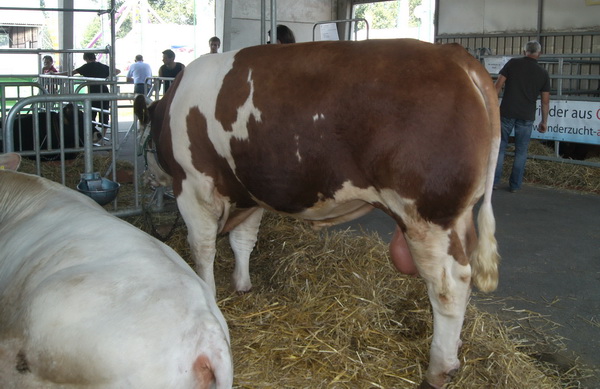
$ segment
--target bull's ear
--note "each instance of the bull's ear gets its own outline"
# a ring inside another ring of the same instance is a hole
[[[12,170],[16,171],[17,170],[19,166],[21,161],[21,157],[19,154],[15,153],[7,153],[5,154],[0,154],[0,170]]]
[[[143,125],[147,125],[150,121],[150,117],[148,109],[146,104],[146,100],[145,96],[140,94],[135,97],[134,102],[134,112],[137,117]]]
[[[74,109],[74,105],[71,103],[67,104],[63,107],[63,112],[65,116],[73,115]]]
[[[69,126],[73,124],[72,123],[74,117],[74,113],[75,109],[73,103],[68,103],[70,104],[66,104],[63,108],[63,118],[65,126]]]

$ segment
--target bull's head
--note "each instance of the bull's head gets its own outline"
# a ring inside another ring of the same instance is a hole
[[[80,146],[83,146],[84,122],[84,112],[80,109],[76,109],[75,104],[70,103],[63,106],[63,116],[64,124],[65,128],[75,128],[76,122],[79,127]],[[103,137],[102,133],[92,126],[92,144],[101,144],[102,139]],[[56,133],[56,136],[59,137],[59,133],[57,132],[60,126],[58,121],[58,117],[55,117],[55,123],[52,127]]]
[[[157,150],[157,146],[151,132],[151,118],[155,103],[148,106],[144,95],[137,95],[134,101],[134,112],[140,123],[137,136],[138,150],[143,153],[146,164],[146,170],[144,174],[144,182],[154,187],[164,186],[167,187],[172,185],[172,177],[162,169],[158,161]]]

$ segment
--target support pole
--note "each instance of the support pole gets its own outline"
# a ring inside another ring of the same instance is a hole
[[[270,40],[272,44],[276,44],[277,42],[277,19],[276,4],[276,0],[271,0],[271,32],[270,36],[271,38]]]
[[[74,49],[74,35],[73,31],[74,21],[74,14],[72,10],[74,5],[74,0],[59,0],[59,7],[66,10],[62,12],[59,12],[58,16],[59,32],[59,46],[63,49]],[[70,73],[73,69],[73,56],[67,53],[62,53],[60,63],[62,68],[61,71],[66,71]]]

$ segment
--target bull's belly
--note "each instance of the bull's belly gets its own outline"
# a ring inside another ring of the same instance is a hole
[[[354,200],[342,204],[331,202],[320,203],[316,206],[305,210],[292,216],[309,221],[315,229],[326,227],[346,222],[356,219],[370,212],[374,207],[372,205],[361,200]]]
[[[253,196],[257,203],[265,208],[273,210],[277,212],[290,215],[296,218],[305,220],[311,223],[314,228],[319,228],[334,225],[353,220],[364,215],[369,212],[375,207],[371,204],[381,203],[382,199],[379,193],[374,187],[364,188],[360,188],[353,185],[350,181],[346,181],[331,197],[325,197],[319,193],[314,196],[319,199],[315,203],[296,212],[290,212],[284,209],[279,209],[275,205],[280,201],[273,201],[272,203],[265,199],[259,199]],[[283,196],[286,198],[294,198],[294,196]]]

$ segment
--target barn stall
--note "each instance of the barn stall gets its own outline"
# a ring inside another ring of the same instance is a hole
[[[390,269],[387,258],[362,252],[362,247],[372,247],[380,255],[387,250],[372,236],[358,248],[348,249],[356,238],[331,234],[324,238],[309,231],[297,223],[272,216],[265,222],[253,266],[261,271],[256,277],[265,282],[248,296],[229,296],[226,288],[221,290],[221,308],[232,323],[243,323],[232,327],[238,370],[238,387],[258,387],[265,386],[298,387],[314,376],[294,377],[290,372],[297,370],[314,372],[315,387],[331,385],[335,387],[397,387],[398,379],[409,387],[419,380],[429,358],[422,351],[427,349],[430,317],[424,286],[417,280],[398,278]],[[489,48],[493,54],[478,52],[482,60],[495,55],[518,56],[523,42],[539,37],[542,42],[550,33],[555,41],[576,42],[557,53],[570,55],[569,50],[588,55],[567,60],[585,61],[578,66],[568,65],[570,76],[584,76],[583,82],[568,88],[587,99],[598,84],[593,56],[598,54],[598,32],[587,17],[572,18],[589,26],[559,24],[563,31],[545,31],[543,23],[539,23],[536,12],[552,19],[553,3],[540,1],[537,7],[527,6],[522,13],[526,15],[514,29],[478,27],[489,26],[489,22],[472,22],[481,18],[493,18],[493,4],[477,2],[477,6],[456,7],[448,2],[439,1],[436,8],[440,22],[437,26],[436,42],[458,41],[469,49]],[[566,374],[554,366],[542,364],[527,354],[535,345],[520,346],[513,333],[492,317],[471,306],[463,334],[471,334],[471,341],[483,349],[463,349],[463,370],[453,383],[457,387],[472,387],[467,382],[476,382],[480,386],[492,382],[502,387],[515,387],[527,373],[514,374],[520,381],[512,381],[508,378],[516,365],[532,372],[532,387],[563,387],[577,381],[585,372],[574,369]],[[315,21],[349,18],[348,10],[354,2],[318,2],[319,14],[310,5],[278,1],[279,21],[296,27],[298,41],[308,40]],[[241,41],[242,37],[258,40],[260,36],[260,15],[256,17],[257,4],[248,6],[248,2],[225,1],[232,18],[223,21],[223,39],[232,49],[260,43]],[[344,267],[345,255],[358,257],[356,268],[345,269],[338,275],[339,269]],[[393,360],[406,343],[416,345],[403,360]],[[349,274],[358,279],[363,270],[370,285],[354,285]],[[179,241],[185,258],[185,231],[171,238]],[[345,308],[356,305],[356,300],[364,303],[366,308],[355,313]],[[477,28],[457,32],[447,26],[471,26],[471,21]],[[229,285],[229,269],[221,270],[222,285]],[[587,16],[594,5],[576,8],[576,13]],[[398,295],[409,301],[408,307],[396,308]],[[417,317],[390,317],[391,313],[398,314],[402,311]],[[271,265],[273,252],[280,253],[281,261]],[[323,264],[312,262],[312,258],[323,258],[325,264],[334,264],[330,269]],[[335,273],[331,285],[321,276]],[[398,373],[398,366],[409,366],[406,374]],[[534,18],[541,33],[530,27]],[[493,327],[488,334],[475,329]],[[488,43],[481,38],[511,43]],[[310,241],[312,252],[300,243]],[[227,245],[221,244],[219,252],[227,253]],[[288,336],[269,343],[280,333]],[[330,257],[338,251],[344,254],[342,258]],[[403,336],[397,337],[405,330],[410,332],[408,339]],[[372,270],[361,260],[376,264]],[[362,325],[354,314],[367,319]],[[383,311],[370,312],[373,307],[383,307]],[[223,258],[219,263],[231,263],[231,258]],[[508,341],[501,346],[495,345],[496,340]],[[505,356],[500,362],[492,358],[497,355]],[[467,14],[459,9],[468,9],[476,15]],[[343,27],[338,27],[341,36],[345,36]],[[353,290],[347,297],[343,292],[348,289]],[[374,366],[366,367],[367,360],[372,361]],[[344,362],[336,367],[333,363],[337,360]],[[304,323],[298,329],[292,323]],[[378,317],[372,324],[368,317]],[[384,345],[376,340],[380,335]],[[286,372],[281,375],[273,376],[279,371]],[[305,323],[316,323],[311,328]],[[474,367],[484,367],[480,372]],[[582,81],[575,77],[568,80]],[[231,28],[228,36],[225,28]],[[178,243],[170,241],[176,248]]]

